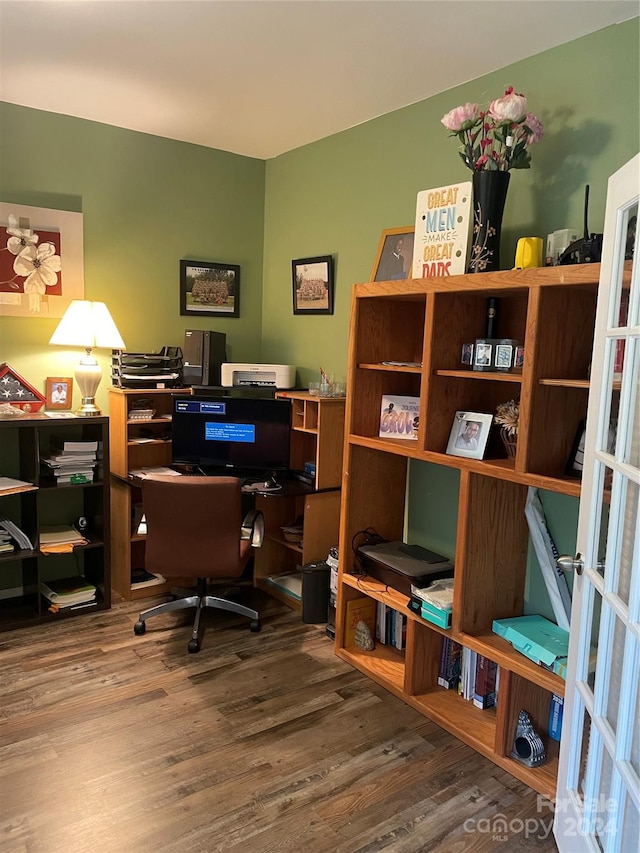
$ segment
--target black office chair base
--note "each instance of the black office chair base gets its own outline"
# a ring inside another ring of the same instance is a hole
[[[257,611],[239,603],[223,598],[206,594],[206,583],[199,580],[197,594],[174,600],[161,604],[140,612],[138,620],[134,625],[134,633],[139,636],[146,632],[146,620],[155,616],[192,607],[196,608],[196,612],[191,639],[188,644],[188,651],[195,654],[200,650],[201,640],[199,633],[201,613],[203,609],[208,608],[228,611],[251,619],[250,630],[255,633],[260,631],[260,619]]]

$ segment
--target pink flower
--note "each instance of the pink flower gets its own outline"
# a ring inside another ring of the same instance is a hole
[[[503,98],[490,101],[489,114],[497,121],[501,123],[518,122],[522,121],[526,114],[527,101],[525,96],[514,93],[511,86]]]
[[[477,103],[466,103],[465,105],[457,107],[448,113],[441,119],[441,123],[451,132],[456,133],[468,128],[477,120],[479,113],[479,108]]]
[[[477,160],[476,163],[476,168],[479,169],[486,163],[487,163],[489,158],[488,158],[486,154],[482,154]]]
[[[532,145],[540,141],[544,133],[544,127],[537,117],[532,113],[527,113],[523,123],[525,130],[529,131],[526,137],[527,145]]]

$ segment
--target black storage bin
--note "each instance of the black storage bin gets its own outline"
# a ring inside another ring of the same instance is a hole
[[[316,561],[302,566],[302,622],[307,623],[326,623],[328,619],[330,566],[324,561]]]

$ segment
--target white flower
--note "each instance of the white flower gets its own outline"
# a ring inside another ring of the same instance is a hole
[[[17,255],[29,245],[35,245],[40,237],[29,229],[20,229],[18,226],[18,220],[14,215],[10,214],[8,218],[9,220],[9,226],[6,230],[8,235],[11,235],[7,241],[7,248],[12,254]]]
[[[27,245],[16,258],[13,267],[15,273],[21,276],[25,276],[24,293],[33,293],[44,294],[46,287],[51,287],[56,285],[58,281],[57,273],[61,270],[61,257],[55,254],[55,247],[53,243],[46,242],[37,247],[33,245]]]

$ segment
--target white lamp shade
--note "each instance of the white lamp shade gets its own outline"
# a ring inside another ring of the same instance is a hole
[[[107,308],[104,303],[84,300],[73,300],[68,307],[49,341],[50,344],[90,348],[124,349],[125,345]]]

